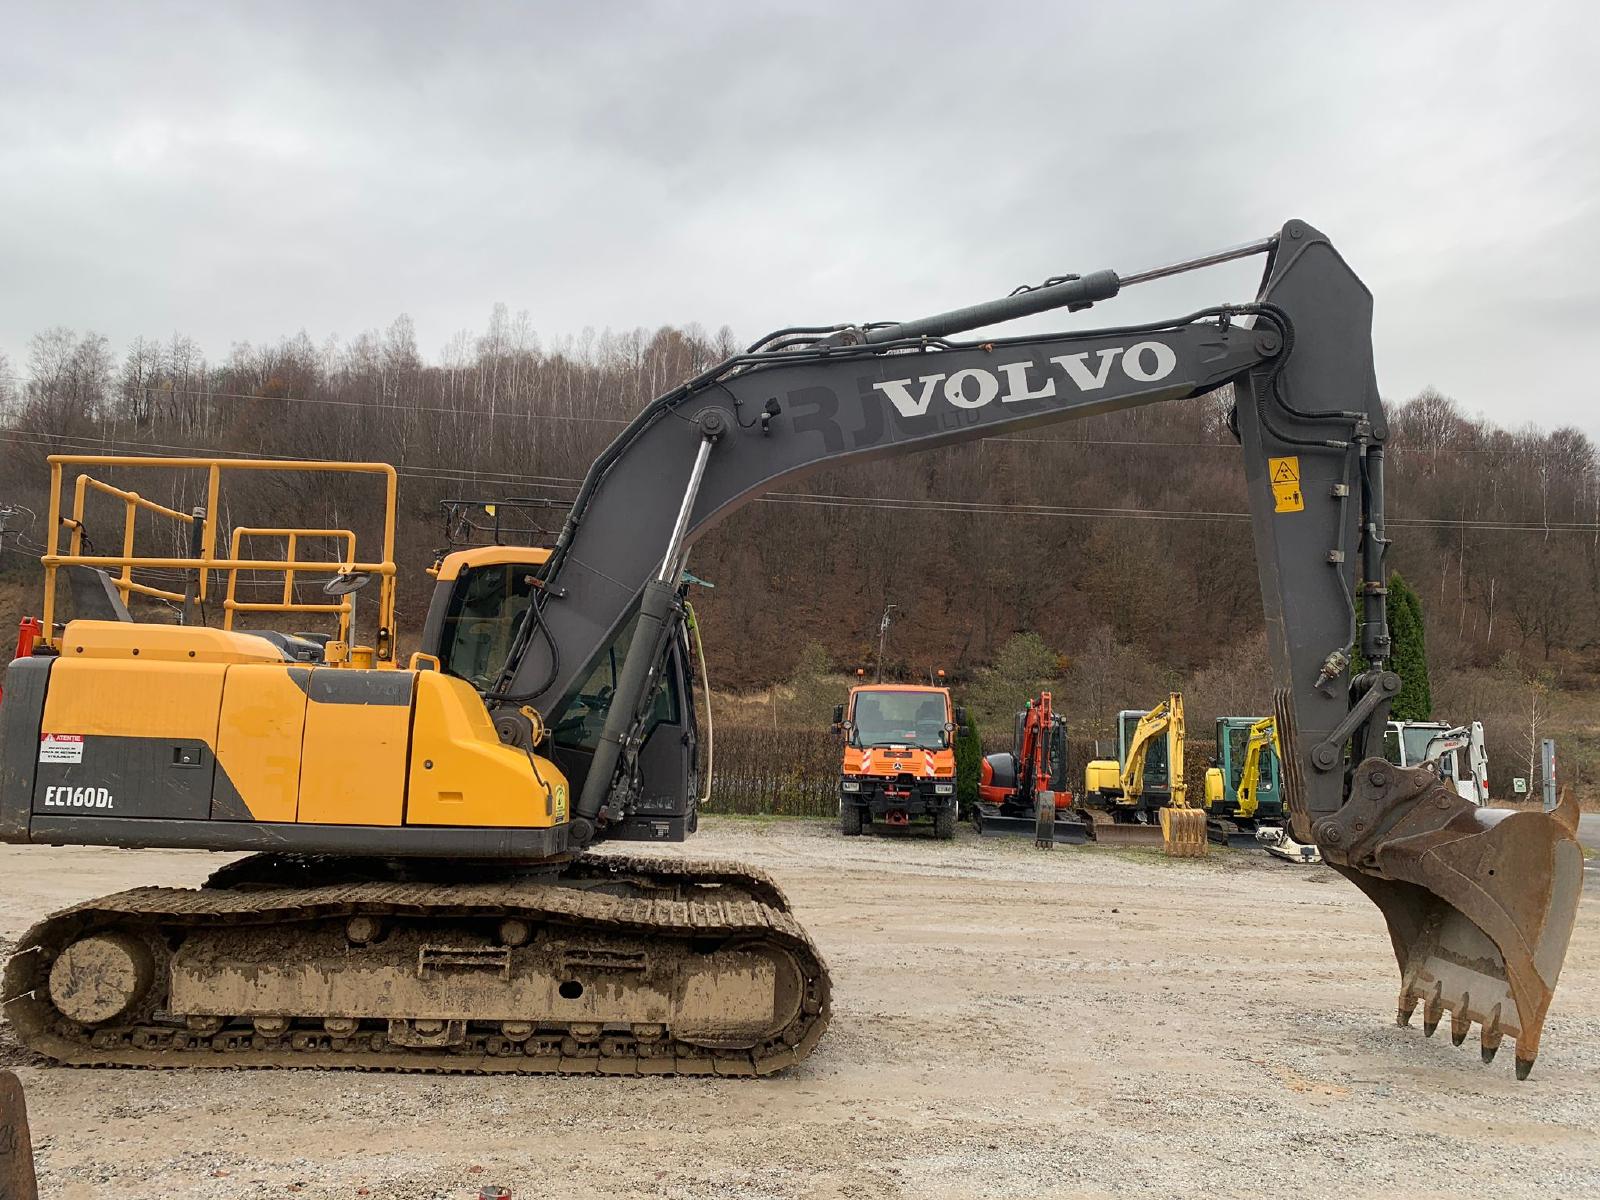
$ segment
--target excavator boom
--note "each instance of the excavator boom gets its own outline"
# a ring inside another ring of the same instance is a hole
[[[589,470],[553,552],[535,622],[492,705],[535,704],[559,721],[588,665],[614,645],[627,650],[602,730],[584,764],[564,764],[576,783],[572,838],[581,844],[626,813],[641,789],[638,730],[665,640],[679,618],[678,584],[692,541],[759,493],[836,464],[918,451],[1089,415],[1194,396],[1231,384],[1249,494],[1292,833],[1360,887],[1384,912],[1401,970],[1400,1017],[1422,1004],[1428,1033],[1449,1010],[1458,1041],[1478,1022],[1487,1058],[1507,1035],[1516,1038],[1519,1075],[1530,1069],[1574,921],[1582,874],[1573,813],[1522,814],[1495,825],[1425,771],[1397,770],[1382,760],[1383,729],[1401,681],[1391,668],[1386,608],[1384,451],[1387,429],[1372,362],[1370,293],[1321,232],[1292,220],[1276,236],[1215,255],[1122,277],[1106,270],[910,323],[784,329],[651,403]],[[1090,307],[1132,284],[1253,254],[1266,256],[1264,279],[1254,301],[1204,309],[1175,320],[1068,334],[959,341],[953,335],[1032,312]],[[1358,650],[1367,669],[1352,675]]]

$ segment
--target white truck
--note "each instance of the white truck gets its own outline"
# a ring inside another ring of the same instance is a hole
[[[1385,740],[1385,758],[1400,767],[1416,767],[1431,763],[1443,779],[1452,783],[1460,796],[1481,807],[1489,803],[1488,762],[1482,723],[1474,721],[1468,725],[1453,726],[1446,722],[1402,721],[1392,720],[1388,724]]]

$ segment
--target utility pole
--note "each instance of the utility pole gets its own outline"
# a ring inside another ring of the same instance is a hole
[[[898,605],[889,602],[886,606],[880,619],[879,630],[879,642],[877,662],[876,682],[881,684],[883,680],[884,658],[886,647],[886,638],[891,622],[891,613]]]
[[[1556,772],[1556,747],[1553,739],[1542,739],[1541,746],[1542,803],[1544,812],[1553,812],[1558,804]]]

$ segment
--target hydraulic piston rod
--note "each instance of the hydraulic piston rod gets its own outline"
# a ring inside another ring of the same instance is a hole
[[[1277,245],[1277,237],[1267,237],[1198,257],[1125,275],[1109,270],[1102,270],[951,311],[911,321],[872,328],[865,332],[864,341],[872,344],[925,336],[944,336],[1064,307],[1076,310],[1116,296],[1122,288],[1269,252]]]
[[[609,795],[628,740],[632,736],[640,708],[654,681],[659,647],[676,604],[676,594],[682,571],[684,543],[694,505],[704,478],[706,466],[718,434],[706,430],[701,439],[681,503],[658,570],[643,589],[635,625],[594,755],[573,813],[571,840],[581,846],[592,840],[596,821]]]

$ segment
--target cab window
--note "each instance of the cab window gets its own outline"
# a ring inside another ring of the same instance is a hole
[[[597,746],[611,707],[623,659],[632,639],[637,620],[637,615],[626,623],[612,640],[595,658],[551,732],[554,743],[565,748],[592,752]],[[670,669],[671,658],[668,654],[669,668],[661,672],[649,703],[643,736],[647,737],[660,724],[677,724],[681,722],[682,707],[676,670]]]
[[[465,569],[456,580],[442,627],[442,669],[467,681],[482,692],[492,686],[504,667],[517,629],[532,601],[533,587],[529,577],[530,567],[524,562]]]

